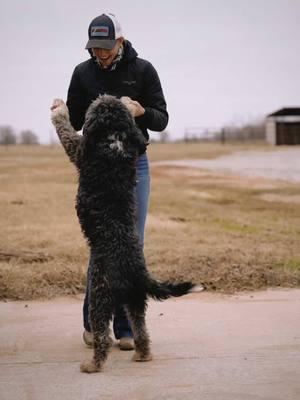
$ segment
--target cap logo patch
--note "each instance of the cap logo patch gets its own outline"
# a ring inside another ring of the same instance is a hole
[[[104,37],[108,37],[109,35],[109,27],[105,26],[93,26],[95,27],[91,27],[91,36],[94,37],[100,37],[98,36]]]

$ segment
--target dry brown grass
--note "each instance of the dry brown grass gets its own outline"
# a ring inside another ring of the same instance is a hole
[[[221,143],[209,142],[197,142],[193,143],[189,142],[171,143],[168,142],[164,143],[152,143],[148,150],[148,154],[152,161],[170,160],[187,159],[211,159],[238,151],[247,150],[262,150],[266,151],[270,150],[274,150],[274,148],[264,142],[258,141],[256,142],[234,142],[229,144],[223,145]]]
[[[299,204],[295,199],[299,198],[300,191],[299,186],[293,184],[217,174],[193,169],[156,166],[152,168],[152,186],[151,205],[147,227],[145,252],[149,268],[157,277],[169,279],[192,279],[206,284],[209,289],[227,292],[256,289],[271,286],[298,286],[300,282],[300,219]],[[17,252],[21,256],[0,260],[0,298],[27,299],[82,292],[85,285],[85,275],[88,256],[87,247],[82,237],[74,208],[74,199],[76,191],[76,173],[60,147],[0,147],[0,252]],[[242,149],[245,145],[225,146],[206,144],[197,145],[193,144],[159,145],[151,145],[149,153],[152,160],[197,157],[210,157]],[[45,254],[45,261],[31,260],[22,256],[22,250]]]

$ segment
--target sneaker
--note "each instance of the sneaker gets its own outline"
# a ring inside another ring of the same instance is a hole
[[[94,344],[93,343],[94,337],[93,333],[86,330],[83,333],[83,340],[87,347],[92,348],[93,348]],[[113,340],[110,336],[109,338],[109,345],[112,346],[113,344]]]
[[[93,333],[86,330],[83,333],[83,340],[87,347],[93,347]]]
[[[134,342],[133,338],[129,337],[121,337],[119,341],[119,346],[120,350],[128,351],[129,350],[133,350],[134,348]]]

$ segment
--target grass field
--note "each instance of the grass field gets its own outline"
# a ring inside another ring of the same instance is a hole
[[[188,279],[205,283],[209,290],[227,292],[280,286],[289,287],[300,286],[300,204],[294,200],[300,197],[299,185],[283,182],[233,176],[198,170],[160,166],[153,166],[151,202],[146,232],[145,254],[149,269],[159,278],[179,280]],[[32,146],[13,146],[8,148],[0,147],[0,298],[28,299],[66,294],[74,294],[84,291],[88,249],[81,234],[74,208],[74,201],[76,190],[76,173],[60,147]],[[246,145],[190,144],[156,144],[149,147],[150,160],[189,158],[210,158],[250,147]]]

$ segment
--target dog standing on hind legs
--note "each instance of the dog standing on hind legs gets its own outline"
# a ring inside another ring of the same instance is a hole
[[[135,205],[136,163],[138,155],[146,150],[146,140],[135,124],[134,119],[125,105],[114,97],[105,95],[97,98],[90,106],[86,113],[83,136],[78,135],[70,123],[67,107],[62,100],[54,100],[52,107],[52,121],[62,144],[71,161],[75,164],[79,174],[79,182],[76,203],[76,210],[83,233],[87,240],[91,251],[90,284],[90,298],[89,317],[94,337],[94,355],[92,360],[81,364],[81,371],[89,373],[100,371],[106,359],[111,342],[109,334],[109,324],[117,304],[124,304],[132,325],[135,347],[134,361],[151,361],[150,341],[145,322],[145,313],[149,296],[159,301],[174,296],[181,296],[192,291],[195,285],[190,282],[177,283],[159,282],[152,278],[147,270],[136,226]]]

